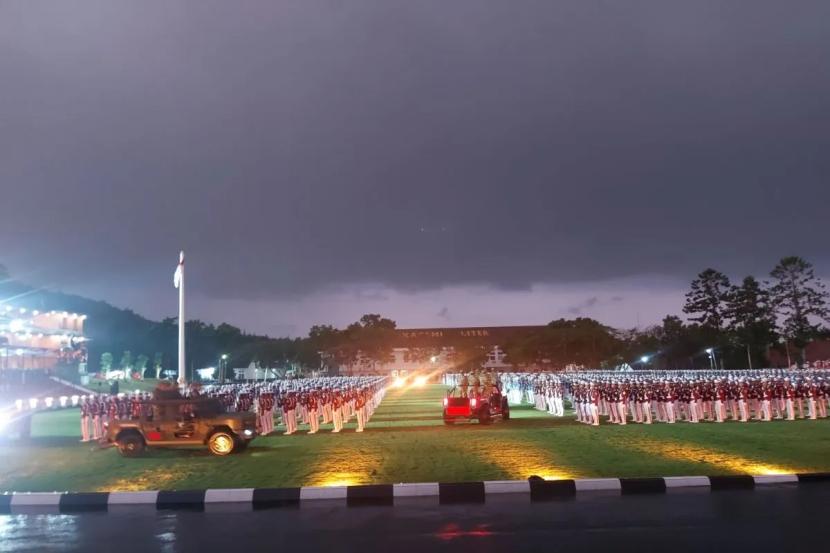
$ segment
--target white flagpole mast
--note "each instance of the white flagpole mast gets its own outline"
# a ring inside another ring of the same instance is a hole
[[[178,384],[183,387],[186,383],[185,337],[185,295],[184,272],[184,251],[180,252],[180,260],[174,276],[174,285],[179,289],[179,304],[178,327]]]

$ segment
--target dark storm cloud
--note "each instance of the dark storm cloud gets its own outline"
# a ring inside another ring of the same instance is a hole
[[[598,304],[600,300],[597,296],[593,296],[576,305],[569,307],[567,310],[568,313],[574,315],[581,315],[584,311],[589,310]]]
[[[438,312],[436,315],[439,318],[448,321],[451,319],[449,309],[447,306],[443,306]]]
[[[170,279],[177,250],[183,246],[197,275],[190,290],[223,298],[291,297],[346,283],[368,282],[410,290],[475,283],[525,290],[534,282],[570,282],[656,274],[688,278],[710,264],[735,273],[766,273],[779,256],[798,252],[827,268],[826,232],[830,169],[830,4],[826,0],[719,2],[482,1],[216,2],[3,2],[0,6],[0,169],[3,215],[0,219],[0,260],[22,271],[50,269],[49,280],[97,283],[102,290]]]

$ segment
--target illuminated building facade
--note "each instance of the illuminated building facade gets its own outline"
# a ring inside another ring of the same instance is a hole
[[[18,371],[23,370],[49,370],[61,366],[73,366],[84,372],[87,360],[86,339],[84,335],[84,327],[85,315],[63,311],[40,311],[0,304],[0,370]]]
[[[406,329],[396,329],[389,360],[383,363],[360,357],[355,363],[339,366],[339,372],[344,375],[365,374],[391,374],[395,372],[438,371],[469,368],[473,365],[496,370],[505,370],[511,367],[503,345],[540,332],[545,326],[511,326],[509,327],[473,327]],[[485,360],[473,364],[465,362],[464,354],[474,348],[483,350]]]

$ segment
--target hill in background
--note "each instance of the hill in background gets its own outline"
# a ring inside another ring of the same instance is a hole
[[[89,356],[88,372],[99,371],[101,355],[106,351],[112,354],[115,368],[119,366],[124,352],[129,351],[134,361],[140,354],[149,357],[148,369],[157,353],[161,354],[163,368],[175,368],[177,353],[177,319],[171,318],[153,322],[129,309],[122,309],[105,302],[65,293],[35,288],[11,279],[0,280],[0,299],[4,304],[33,310],[48,311],[53,310],[74,312],[87,315],[84,326]],[[247,366],[252,360],[271,366],[281,365],[297,359],[301,348],[300,340],[246,334],[236,327],[226,324],[214,325],[195,320],[187,322],[188,369],[216,366],[223,352],[229,355],[228,367]]]

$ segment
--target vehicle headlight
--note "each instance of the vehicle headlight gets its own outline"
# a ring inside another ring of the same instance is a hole
[[[4,430],[7,425],[11,422],[11,416],[7,413],[0,413],[0,431]]]
[[[249,429],[245,429],[243,432],[244,435],[247,436],[251,436],[253,435],[253,431]]]

